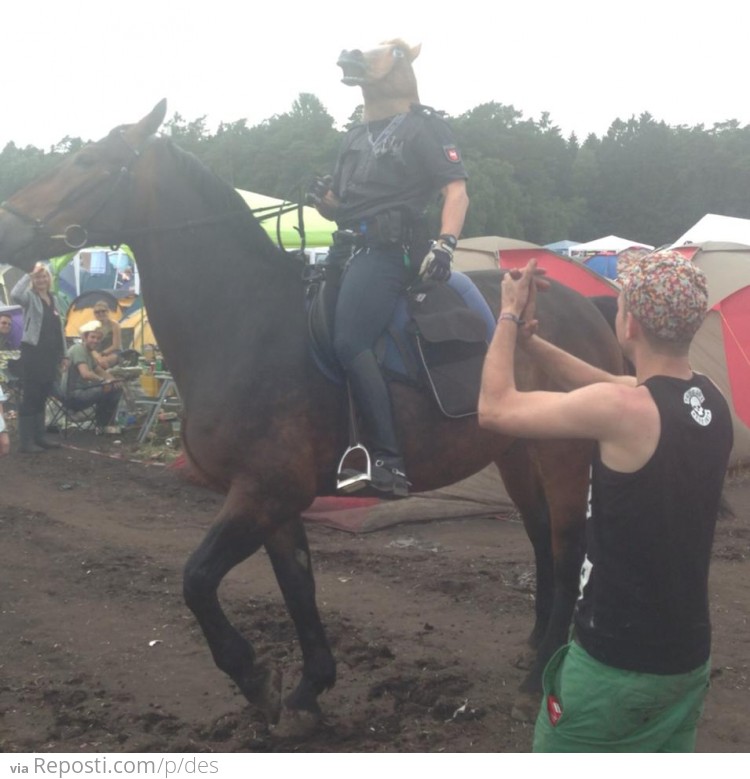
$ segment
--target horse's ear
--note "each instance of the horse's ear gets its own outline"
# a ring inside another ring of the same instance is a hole
[[[166,97],[156,104],[152,111],[139,122],[136,126],[138,133],[144,138],[153,135],[159,128],[165,118],[167,107]]]
[[[419,55],[421,51],[421,43],[409,49],[409,62],[413,62]]]

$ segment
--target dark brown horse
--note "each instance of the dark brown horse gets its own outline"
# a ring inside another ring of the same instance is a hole
[[[300,515],[318,495],[333,493],[337,461],[348,441],[345,394],[316,370],[309,352],[300,265],[274,246],[236,192],[168,140],[155,136],[167,110],[164,100],[140,122],[115,128],[108,136],[70,156],[56,170],[15,194],[0,208],[0,260],[28,270],[38,258],[60,254],[67,246],[126,242],[135,249],[152,326],[179,388],[184,405],[183,445],[193,468],[228,495],[215,523],[184,569],[184,594],[203,631],[217,666],[232,678],[249,701],[262,709],[271,723],[284,714],[287,722],[311,724],[319,714],[317,697],[335,683],[335,663],[318,613],[309,549]],[[392,393],[414,491],[431,490],[469,476],[494,461],[523,517],[536,556],[538,597],[531,643],[540,651],[522,690],[538,692],[541,668],[553,650],[565,640],[576,595],[587,493],[590,444],[581,441],[529,442],[504,438],[479,429],[475,418],[446,419],[427,395],[405,384],[393,384]],[[216,594],[224,575],[262,547],[266,548],[299,639],[303,658],[302,679],[281,705],[279,674],[256,658],[254,649],[227,620]],[[587,300],[555,284],[537,303],[542,334],[589,361],[615,372],[620,366],[619,348],[605,322]],[[546,387],[549,383],[521,355],[517,373],[522,388]],[[476,277],[481,288],[497,311],[500,273],[488,272]]]

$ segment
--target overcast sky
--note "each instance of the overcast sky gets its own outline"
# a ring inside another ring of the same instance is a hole
[[[750,100],[747,96],[750,9],[744,3],[733,1],[635,0],[619,3],[585,0],[518,2],[467,0],[452,2],[305,0],[208,0],[105,2],[101,0],[7,0],[2,10],[0,148],[9,141],[46,148],[67,136],[97,139],[116,125],[138,120],[163,96],[168,99],[168,117],[177,112],[189,120],[206,115],[209,128],[246,117],[249,126],[289,109],[300,91],[315,93],[340,125],[360,102],[359,90],[342,86],[335,62],[341,48],[365,47],[396,36],[423,45],[416,65],[421,101],[455,115],[490,100],[513,106],[535,120],[545,111],[564,134],[604,134],[614,118],[626,119],[646,111],[672,125],[712,125],[732,118],[750,124]]]

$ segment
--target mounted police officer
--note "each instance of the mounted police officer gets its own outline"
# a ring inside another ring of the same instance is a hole
[[[418,273],[439,282],[449,280],[452,258],[468,206],[465,169],[450,129],[439,113],[419,103],[411,62],[420,51],[394,40],[370,52],[344,51],[339,58],[344,84],[361,86],[364,98],[364,122],[352,128],[345,137],[332,177],[317,179],[309,196],[322,215],[337,222],[339,230],[334,236],[333,256],[343,253],[348,259],[341,283],[335,316],[334,343],[337,356],[346,371],[353,397],[369,437],[372,457],[371,488],[384,497],[405,497],[409,492],[402,451],[394,424],[389,390],[372,348],[390,321],[399,294]],[[425,222],[425,210],[438,193],[442,196],[440,230],[432,241]]]

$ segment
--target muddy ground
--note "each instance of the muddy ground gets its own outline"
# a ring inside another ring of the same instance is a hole
[[[514,693],[524,673],[516,665],[533,620],[533,557],[521,526],[510,517],[447,521],[394,527],[364,536],[309,525],[321,610],[338,662],[338,685],[321,699],[326,721],[314,736],[297,741],[271,738],[227,679],[215,668],[200,632],[181,600],[181,569],[188,554],[199,542],[218,509],[221,497],[183,482],[168,468],[106,458],[84,450],[113,449],[92,435],[75,430],[67,440],[77,447],[31,456],[14,455],[1,461],[0,532],[3,554],[0,569],[0,749],[7,752],[448,751],[516,752],[529,750],[532,728],[509,718]],[[737,516],[719,524],[712,571],[711,598],[714,626],[714,674],[698,742],[699,751],[749,751],[750,735],[747,730],[750,641],[750,477],[737,476],[728,492]],[[220,591],[228,612],[261,653],[270,656],[283,668],[286,689],[299,677],[300,655],[266,557],[261,552],[230,575]]]

